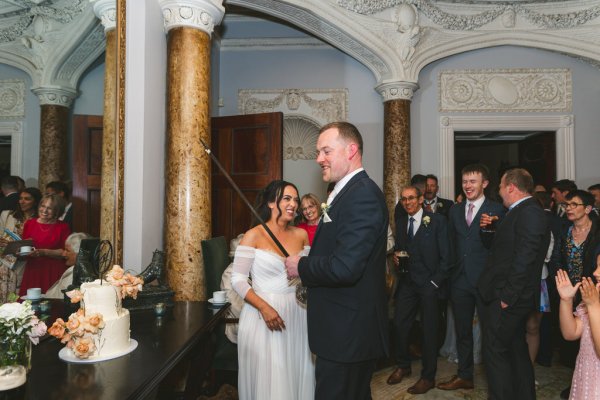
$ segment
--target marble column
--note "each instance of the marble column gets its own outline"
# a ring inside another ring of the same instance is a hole
[[[211,295],[205,293],[204,266],[201,250],[201,240],[211,237],[211,199],[210,158],[203,150],[199,139],[210,144],[210,67],[211,35],[215,24],[219,24],[225,11],[220,1],[198,0],[189,1],[160,0],[168,34],[167,47],[167,143],[165,187],[165,243],[168,283],[175,292],[175,300],[205,300]]]
[[[122,238],[118,231],[123,229],[119,224],[122,207],[119,201],[122,196],[122,180],[117,179],[122,176],[123,164],[123,156],[119,157],[119,148],[122,153],[122,147],[118,144],[124,142],[117,137],[116,121],[117,88],[117,65],[116,0],[92,0],[94,14],[100,19],[103,25],[106,39],[104,87],[102,158],[100,208],[101,206],[100,221],[100,238],[110,241],[116,249],[122,249],[118,242]],[[117,252],[115,262],[119,263],[121,258]]]
[[[391,227],[395,233],[394,216],[394,209],[400,197],[402,187],[410,183],[411,173],[411,149],[410,144],[411,140],[410,123],[410,104],[414,90],[418,87],[416,83],[406,82],[383,83],[376,88],[384,100],[384,179],[383,190],[389,213]]]
[[[41,105],[39,162],[38,185],[43,192],[47,183],[57,180],[66,181],[69,177],[67,166],[68,153],[67,138],[69,122],[70,108],[73,100],[77,94],[76,90],[72,88],[58,87],[41,87],[33,88],[32,91],[37,95]]]

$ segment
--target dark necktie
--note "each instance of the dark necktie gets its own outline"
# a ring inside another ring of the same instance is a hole
[[[408,237],[409,241],[413,239],[414,235],[414,221],[415,221],[413,217],[411,217],[409,218]]]
[[[426,199],[425,204],[425,210],[429,212],[433,212],[433,210],[432,206],[434,202],[433,200],[431,201],[427,201]]]

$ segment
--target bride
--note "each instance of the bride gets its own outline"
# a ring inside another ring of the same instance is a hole
[[[252,399],[314,399],[314,362],[308,346],[307,332],[306,309],[296,301],[295,288],[288,280],[284,264],[285,258],[266,231],[260,224],[247,231],[236,250],[232,275],[232,286],[245,301],[239,320],[238,345],[239,374],[238,379],[239,400]],[[270,183],[259,195],[257,212],[289,254],[308,253],[308,237],[306,231],[289,225],[294,220],[299,204],[298,189],[291,183],[278,180]]]

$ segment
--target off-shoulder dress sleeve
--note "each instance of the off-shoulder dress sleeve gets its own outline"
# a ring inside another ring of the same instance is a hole
[[[239,245],[236,250],[232,268],[231,282],[233,289],[237,292],[240,297],[244,298],[251,287],[248,282],[249,274],[255,258],[255,248],[243,245]]]

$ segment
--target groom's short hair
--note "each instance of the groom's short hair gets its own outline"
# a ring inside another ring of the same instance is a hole
[[[320,134],[329,129],[336,128],[338,131],[340,137],[347,141],[353,142],[357,144],[360,155],[362,156],[363,152],[363,140],[361,135],[357,128],[352,124],[348,122],[343,121],[339,121],[326,124],[320,129],[319,134]]]

